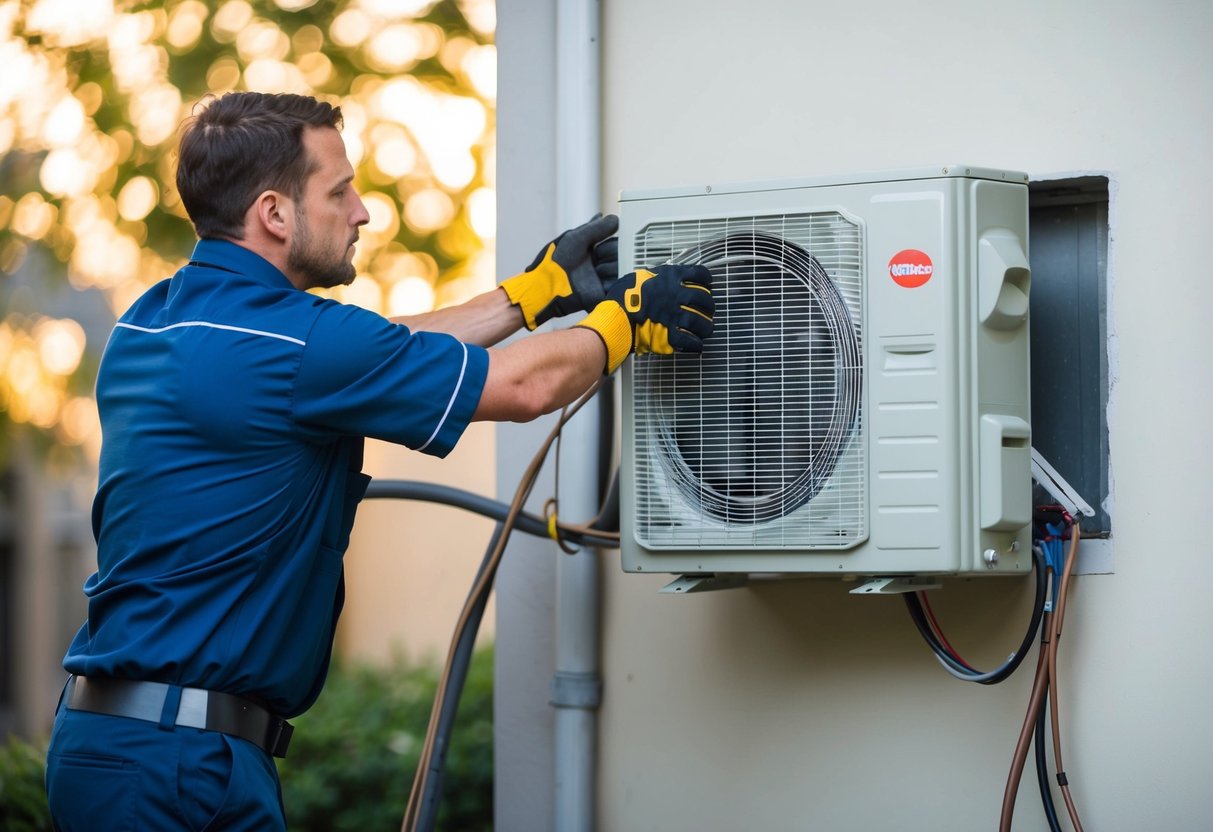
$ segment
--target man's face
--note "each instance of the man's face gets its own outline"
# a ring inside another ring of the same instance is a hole
[[[316,167],[306,183],[302,197],[295,205],[294,230],[287,253],[287,271],[305,288],[327,288],[351,283],[357,274],[352,262],[359,227],[369,221],[367,210],[352,185],[353,173],[339,132],[332,128],[306,128],[304,135],[304,144],[309,159]]]

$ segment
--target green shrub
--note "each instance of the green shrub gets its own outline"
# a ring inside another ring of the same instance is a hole
[[[6,745],[0,749],[0,827],[7,832],[34,832],[38,830],[52,830],[52,825],[44,786],[45,772],[45,744],[31,744],[11,735]]]
[[[287,759],[278,761],[289,827],[294,832],[387,830],[399,828],[425,735],[436,688],[437,672],[434,668],[397,665],[385,669],[335,664],[317,704],[293,722],[296,727]],[[448,751],[443,796],[436,829],[451,832],[474,832],[493,828],[492,650],[483,648],[473,657]]]

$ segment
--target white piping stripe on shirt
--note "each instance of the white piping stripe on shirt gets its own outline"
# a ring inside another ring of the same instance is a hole
[[[184,327],[204,327],[237,332],[279,339],[302,346],[307,346],[305,341],[289,336],[265,331],[201,321],[188,321],[157,328],[147,328],[119,321],[115,326],[148,333],[157,334],[173,329]]]
[[[460,390],[466,369],[468,358],[467,348],[466,344],[461,343],[463,350],[463,362],[459,376],[455,388],[444,413],[431,437],[422,445],[415,450],[422,451],[428,447],[439,434],[447,419]]]

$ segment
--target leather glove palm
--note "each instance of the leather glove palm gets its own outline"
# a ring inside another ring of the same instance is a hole
[[[604,297],[604,286],[616,279],[618,272],[617,254],[618,240],[613,237],[618,227],[618,217],[598,214],[589,221],[565,232],[547,245],[524,272],[502,282],[502,286],[511,302],[519,307],[528,330],[533,330],[551,318],[581,311],[590,312]]]
[[[711,272],[702,265],[662,265],[652,271],[641,269],[618,280],[606,290],[606,297],[578,326],[592,329],[602,337],[608,352],[606,373],[614,372],[629,354],[671,354],[675,352],[702,352],[704,342],[713,332],[714,300],[711,293]]]

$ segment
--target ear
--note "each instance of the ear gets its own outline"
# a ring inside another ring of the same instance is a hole
[[[250,219],[267,235],[281,242],[288,240],[293,230],[294,220],[294,206],[289,198],[277,191],[268,190],[261,193],[250,208]]]

